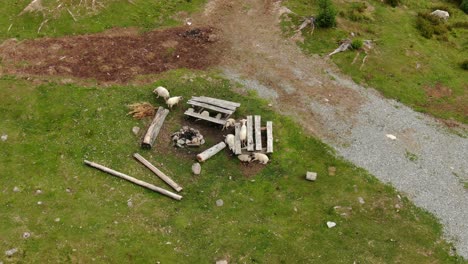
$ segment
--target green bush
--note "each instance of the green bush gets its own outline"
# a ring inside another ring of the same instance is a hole
[[[386,0],[385,2],[393,7],[396,7],[401,4],[401,0]]]
[[[421,35],[427,38],[431,38],[435,33],[435,35],[444,36],[437,39],[443,40],[448,39],[445,35],[449,30],[449,28],[447,24],[443,21],[435,16],[432,15],[428,13],[423,13],[419,12],[417,16],[416,25],[417,29],[420,31]]]
[[[429,39],[430,38],[431,38],[434,33],[434,30],[432,24],[427,20],[420,16],[418,16],[416,22],[416,26],[418,30],[419,30],[422,36]]]
[[[468,60],[464,60],[466,61],[463,61],[460,65],[462,69],[467,70],[468,70]]]
[[[316,22],[317,26],[324,28],[334,27],[336,24],[336,16],[337,12],[331,1],[332,0],[319,0],[319,13],[316,19]]]
[[[364,12],[367,8],[367,7],[366,3],[362,2],[354,2],[356,3],[352,3],[347,13],[347,17],[351,20],[353,21],[357,21],[370,20],[369,18]]]
[[[460,9],[464,11],[467,15],[468,13],[468,0],[463,0],[460,5]]]
[[[358,49],[362,48],[363,44],[363,41],[360,39],[354,39],[351,44],[351,48],[354,50],[358,50]]]

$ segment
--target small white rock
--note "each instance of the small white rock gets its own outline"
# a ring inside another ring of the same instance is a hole
[[[200,163],[196,162],[198,163],[194,163],[192,166],[192,170],[193,174],[198,175],[200,175],[201,171],[201,167]]]
[[[66,188],[66,192],[69,193],[71,193],[71,189],[70,188]]]
[[[222,199],[218,199],[216,202],[216,204],[218,207],[223,206],[224,203]]]
[[[16,248],[12,248],[12,249],[5,251],[5,255],[9,257],[13,255],[18,252],[18,249]]]
[[[44,203],[42,201],[38,201],[37,203],[38,205],[42,205]]]
[[[13,189],[13,192],[20,192],[20,190],[16,185]]]
[[[42,190],[40,189],[38,189],[38,191],[37,189],[35,193],[38,194],[42,194]]]
[[[364,204],[365,202],[363,198],[362,197],[358,197],[358,200],[360,204]]]
[[[328,228],[332,228],[336,226],[336,223],[335,222],[327,221],[327,223],[326,223]]]
[[[306,179],[310,181],[315,181],[317,177],[317,173],[315,172],[307,172],[306,175]]]
[[[4,141],[6,141],[8,139],[8,135],[4,134],[1,136],[1,140]]]
[[[26,239],[30,237],[32,235],[28,232],[24,232],[22,236],[25,240]]]
[[[228,264],[228,261],[226,260],[220,260],[216,261],[216,264]]]
[[[54,221],[56,222],[60,222],[60,218],[55,218]]]
[[[129,207],[133,207],[133,203],[131,199],[130,199],[128,200],[127,201],[127,206]]]
[[[140,130],[140,128],[136,126],[135,125],[132,129],[132,131],[135,135],[139,135],[138,134]]]
[[[392,140],[396,140],[396,136],[395,136],[391,134],[386,134],[386,137]]]

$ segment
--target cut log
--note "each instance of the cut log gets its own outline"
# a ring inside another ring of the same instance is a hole
[[[267,121],[267,153],[273,153],[273,125],[272,121]]]
[[[351,46],[351,40],[347,39],[345,40],[344,40],[340,46],[332,52],[331,53],[327,55],[329,57],[337,53],[342,52],[348,50]]]
[[[255,150],[260,151],[262,150],[261,131],[261,116],[256,115],[254,118],[255,118]]]
[[[254,147],[253,132],[253,117],[251,116],[247,116],[247,150],[250,151],[254,151]]]
[[[102,165],[86,160],[83,162],[89,166],[90,166],[112,175],[126,180],[131,182],[135,184],[149,189],[159,193],[167,196],[176,200],[181,200],[182,196],[171,192],[162,188],[156,186],[143,181],[137,179],[128,175],[122,173],[111,169]]]
[[[210,158],[214,155],[216,154],[226,147],[226,144],[223,142],[221,142],[208,149],[197,155],[197,159],[199,162],[203,162]]]
[[[147,160],[139,154],[138,153],[134,153],[134,157],[149,169],[165,182],[175,190],[178,192],[180,192],[183,188],[181,187],[169,177],[162,172]]]
[[[235,133],[234,150],[234,154],[239,155],[241,154],[241,148],[240,131],[241,127],[240,123],[235,123]]]
[[[168,109],[164,109],[163,107],[159,107],[159,108],[154,118],[145,135],[143,139],[142,146],[144,148],[152,148],[154,144],[155,140],[158,135],[166,117],[168,115],[169,111]]]

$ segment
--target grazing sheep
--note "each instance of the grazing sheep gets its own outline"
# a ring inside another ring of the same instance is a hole
[[[242,162],[251,162],[252,160],[251,156],[246,154],[240,154],[242,155],[238,155],[237,158]]]
[[[253,157],[252,161],[257,161],[255,160],[259,161],[260,164],[266,164],[270,161],[269,160],[268,156],[262,153],[252,153]]]
[[[224,130],[230,127],[233,127],[235,124],[235,119],[230,118],[228,119],[227,119],[225,124],[224,125],[222,130]]]
[[[201,112],[201,116],[208,117],[210,116],[209,112],[205,110],[206,111]]]
[[[157,87],[153,92],[153,93],[157,94],[157,98],[162,97],[166,100],[170,97],[169,91],[165,88],[161,86]]]
[[[436,10],[431,13],[430,14],[444,20],[447,20],[449,17],[450,16],[448,12],[446,11],[440,10]]]
[[[247,136],[246,119],[241,119],[243,120],[240,120],[242,124],[240,131],[240,137],[241,145],[245,146],[248,143],[246,142]]]
[[[234,149],[235,141],[235,136],[233,134],[229,134],[225,136],[225,142],[228,146],[231,151]]]
[[[172,97],[166,100],[166,103],[171,110],[173,106],[178,104],[181,99],[182,101],[183,97],[181,96],[175,96],[177,97]]]

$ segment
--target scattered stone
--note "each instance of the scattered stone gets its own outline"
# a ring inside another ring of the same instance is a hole
[[[396,205],[394,206],[396,209],[400,209],[402,207],[398,204],[394,204]]]
[[[38,194],[42,194],[43,193],[41,189],[37,189],[35,193],[38,195]]]
[[[132,129],[132,132],[137,136],[140,130],[140,128],[136,126],[135,125]]]
[[[360,204],[365,204],[365,202],[363,198],[362,197],[358,197],[358,200]]]
[[[224,205],[224,203],[222,199],[218,199],[216,202],[216,204],[219,208],[220,207]]]
[[[42,205],[44,203],[42,201],[38,201],[37,203],[38,205]]]
[[[24,232],[22,236],[25,240],[26,239],[30,237],[32,235],[28,232]]]
[[[13,192],[20,192],[20,190],[16,185],[13,189]]]
[[[192,165],[192,170],[193,174],[198,175],[200,175],[201,171],[201,167],[200,163],[197,162]]]
[[[127,202],[127,206],[129,207],[133,207],[133,204],[132,199],[129,199]]]
[[[327,221],[327,223],[326,223],[328,228],[332,228],[336,226],[336,223],[335,222]]]
[[[191,128],[187,126],[183,126],[180,130],[176,132],[171,135],[173,143],[173,145],[182,148],[186,146],[193,147],[197,147],[204,144],[205,142],[203,135],[202,136],[198,129]]]
[[[306,179],[310,181],[315,181],[317,177],[317,173],[315,172],[307,172],[306,175]]]
[[[270,107],[274,106],[270,103],[270,104],[267,105]]]
[[[13,256],[14,254],[18,252],[18,249],[16,248],[12,248],[12,249],[5,251],[5,255],[9,257]]]
[[[54,221],[56,222],[60,222],[60,218],[55,218]]]
[[[329,176],[335,176],[336,174],[336,167],[331,166],[329,167],[328,168],[328,172]]]
[[[8,139],[8,135],[4,134],[1,136],[1,140],[4,141],[6,141]]]
[[[66,192],[69,193],[71,193],[71,189],[70,188],[66,188]]]
[[[396,136],[395,136],[391,134],[386,134],[386,138],[387,137],[392,140],[396,140]]]
[[[228,264],[228,261],[226,260],[220,260],[216,261],[216,264]]]

